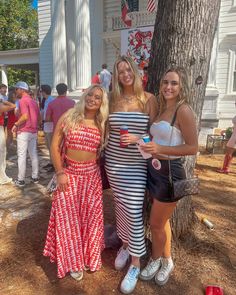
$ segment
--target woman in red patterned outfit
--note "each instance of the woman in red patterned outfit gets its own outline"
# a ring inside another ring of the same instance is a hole
[[[54,132],[51,147],[52,162],[55,168],[57,179],[57,188],[53,195],[53,200],[45,246],[43,254],[50,257],[50,262],[57,262],[58,273],[58,277],[63,278],[68,271],[74,279],[81,280],[83,276],[83,270],[88,270],[95,271],[101,268],[101,253],[104,247],[104,233],[102,199],[102,183],[99,165],[98,167],[97,160],[103,147],[105,135],[105,124],[108,114],[108,101],[106,92],[100,85],[91,85],[86,91],[74,107],[61,116],[57,124]],[[64,156],[62,156],[61,150],[65,151]]]

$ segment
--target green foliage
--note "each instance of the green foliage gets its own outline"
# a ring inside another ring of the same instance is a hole
[[[36,83],[35,78],[35,74],[34,72],[30,70],[16,69],[9,67],[7,69],[8,84],[9,86],[13,86],[19,81],[24,81],[28,83],[28,85],[35,85]]]
[[[29,48],[33,48],[38,47],[38,28],[37,11],[31,7],[31,0],[0,0],[0,50],[20,49]]]
[[[0,0],[0,51],[15,49],[19,49],[32,48],[38,47],[38,27],[37,10],[33,9],[31,5],[32,0]],[[11,86],[15,84],[18,80],[24,81],[31,85],[35,84],[35,75],[33,71],[20,69],[16,69],[9,67],[7,67],[8,84]],[[0,77],[1,79],[1,72]]]
[[[233,128],[232,127],[228,127],[225,132],[226,139],[229,139],[231,136],[233,132]]]

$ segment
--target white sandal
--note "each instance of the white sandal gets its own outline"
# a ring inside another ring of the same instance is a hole
[[[78,271],[76,272],[70,271],[70,274],[72,278],[78,281],[82,280],[83,276],[83,271]]]

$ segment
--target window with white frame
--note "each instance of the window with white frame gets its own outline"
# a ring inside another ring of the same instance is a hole
[[[234,50],[229,50],[229,62],[228,77],[227,94],[236,94],[236,49]]]

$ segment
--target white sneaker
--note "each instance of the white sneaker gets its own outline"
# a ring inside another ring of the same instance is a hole
[[[141,272],[139,277],[143,280],[150,280],[155,276],[159,269],[161,265],[161,258],[154,260],[151,257],[148,263],[144,269]]]
[[[78,281],[82,280],[83,276],[83,271],[73,272],[71,271],[70,273],[71,277]]]
[[[117,256],[115,260],[115,269],[118,270],[122,270],[125,266],[129,258],[129,254],[128,250],[123,248],[123,245],[119,250],[117,254]]]
[[[130,266],[126,275],[123,280],[121,284],[120,291],[124,294],[130,294],[134,290],[137,283],[140,272],[140,268],[133,266],[135,265],[130,265]]]
[[[161,286],[167,283],[168,280],[170,275],[174,268],[173,260],[170,258],[162,258],[161,261],[161,267],[159,271],[157,273],[155,277],[155,282],[159,285]]]

